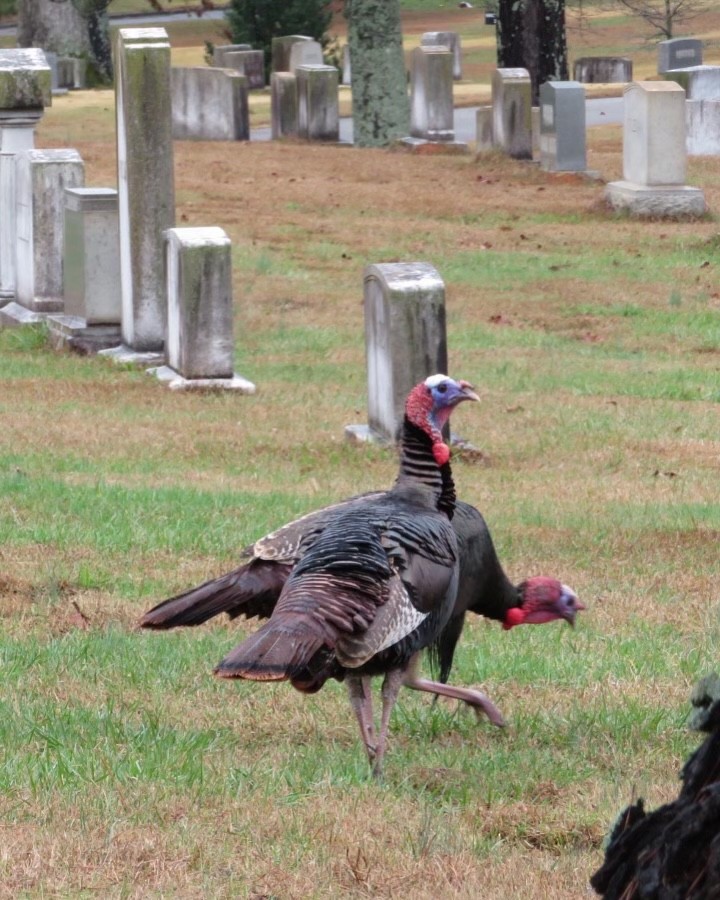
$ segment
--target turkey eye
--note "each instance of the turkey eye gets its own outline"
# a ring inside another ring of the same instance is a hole
[[[445,383],[441,383],[437,388],[438,392],[443,393],[447,392],[447,386]]]

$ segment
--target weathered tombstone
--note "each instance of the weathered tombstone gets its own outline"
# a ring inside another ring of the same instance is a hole
[[[35,127],[43,115],[45,106],[51,104],[51,72],[42,49],[25,49],[0,49],[0,211],[0,306],[14,300],[16,292],[16,251],[17,237],[15,207],[16,203],[16,155],[33,148]]]
[[[529,72],[523,68],[499,68],[494,71],[492,80],[493,131],[495,146],[516,159],[532,159],[531,82]]]
[[[703,48],[702,41],[694,38],[674,38],[669,40],[661,41],[658,45],[658,74],[664,74],[674,69],[702,65],[703,59]]]
[[[323,65],[324,62],[321,43],[313,40],[294,42],[290,48],[288,65],[290,71],[294,73],[299,66],[316,65]]]
[[[426,262],[369,265],[364,272],[364,308],[368,388],[368,426],[348,426],[345,431],[348,438],[355,441],[376,440],[395,442],[402,419],[405,399],[413,385],[435,372],[448,372],[444,283],[435,268]]]
[[[299,35],[288,35],[290,36],[273,37],[271,44],[271,72],[291,71],[290,66],[290,54],[293,45],[298,42],[308,42],[313,41],[312,37]]]
[[[118,195],[114,188],[73,188],[65,191],[64,241],[63,248],[64,274],[64,310],[66,315],[82,318],[89,325],[120,325],[122,306],[120,278],[118,211]]]
[[[299,66],[296,70],[298,105],[298,136],[309,140],[339,141],[338,69],[333,66]]]
[[[224,58],[226,53],[238,51],[251,50],[252,46],[249,44],[244,43],[242,44],[233,44],[214,46],[212,54],[212,64],[217,67],[225,67],[225,63]]]
[[[541,167],[548,171],[572,171],[581,172],[586,170],[586,130],[585,93],[584,88],[577,82],[552,81],[542,84],[539,91],[540,109],[540,157]]]
[[[493,123],[493,106],[481,106],[477,108],[476,117],[476,148],[478,153],[482,153],[490,151],[494,149]]]
[[[446,46],[421,46],[413,49],[411,56],[411,136],[430,141],[454,141],[452,66],[452,53]]]
[[[686,143],[688,155],[720,155],[720,100],[687,100],[685,105],[686,115]]]
[[[237,71],[212,67],[171,67],[171,77],[172,135],[174,139],[185,140],[191,139],[208,140],[250,140],[248,90],[247,77]]]
[[[298,137],[298,104],[297,81],[296,76],[289,72],[273,72],[271,76],[271,138]]]
[[[666,79],[676,82],[684,89],[688,100],[720,100],[720,66],[706,65],[700,65],[692,67],[675,69],[665,73]]]
[[[249,89],[263,89],[265,85],[264,54],[262,50],[243,50],[224,53],[224,67],[237,70],[247,77]]]
[[[342,66],[341,83],[346,86],[351,85],[352,76],[350,47],[346,43],[343,47],[342,56]]]
[[[64,240],[63,245],[63,280],[64,314],[50,315],[47,320],[50,340],[56,348],[69,348],[88,353],[116,346],[121,341],[120,328],[122,301],[120,285],[119,243],[117,191],[110,188],[68,188],[65,192]]]
[[[626,83],[632,81],[632,62],[629,58],[619,57],[586,57],[575,60],[573,71],[573,77],[575,81],[582,83]]]
[[[685,92],[675,82],[633,82],[624,89],[623,181],[610,183],[606,188],[606,198],[613,208],[627,210],[637,216],[667,216],[700,215],[706,209],[702,190],[685,185],[687,151],[686,147]]]
[[[234,373],[231,241],[220,227],[172,228],[165,233],[166,245],[167,294],[168,309],[167,365],[156,370],[158,377],[169,382],[171,388],[228,388],[254,394],[255,386]]]
[[[62,95],[67,93],[67,87],[62,86],[59,81],[58,58],[58,54],[52,51],[43,51],[51,72],[51,91],[53,95]]]
[[[122,337],[126,348],[115,354],[121,359],[128,358],[125,351],[130,348],[130,359],[136,353],[157,353],[163,350],[166,326],[167,307],[164,272],[164,231],[174,224],[175,214],[170,76],[170,45],[164,28],[120,28],[117,33],[115,58],[119,220],[122,297]]]
[[[84,164],[76,150],[26,150],[16,160],[17,171],[16,213],[17,217],[17,302],[33,313],[57,312],[63,310],[63,246],[65,189],[84,185]]]
[[[452,75],[454,80],[460,80],[462,75],[461,39],[459,33],[446,31],[448,32],[427,32],[421,35],[421,46],[445,46],[450,50],[453,55]]]

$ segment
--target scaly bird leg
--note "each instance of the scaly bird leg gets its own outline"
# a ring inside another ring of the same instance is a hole
[[[374,763],[372,773],[374,777],[380,777],[382,773],[382,765],[384,756],[391,713],[397,699],[400,689],[403,685],[406,674],[405,668],[397,668],[387,673],[383,682],[381,693],[383,704],[379,736],[377,743]]]
[[[412,659],[405,675],[404,686],[417,690],[432,693],[438,696],[444,696],[461,701],[472,707],[479,719],[482,711],[493,724],[499,727],[505,727],[506,723],[500,711],[484,693],[476,689],[462,688],[422,678],[417,673],[419,654],[416,654]]]
[[[376,759],[376,744],[374,730],[371,687],[371,679],[367,677],[350,676],[346,680],[350,702],[360,727],[361,737],[365,747],[371,767]]]

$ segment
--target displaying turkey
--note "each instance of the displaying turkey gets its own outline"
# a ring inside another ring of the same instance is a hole
[[[471,505],[458,500],[452,522],[458,543],[460,569],[457,595],[451,618],[429,650],[439,666],[439,682],[419,677],[416,666],[408,667],[405,686],[462,701],[488,716],[494,724],[501,726],[505,721],[496,706],[481,691],[447,685],[457,645],[468,611],[499,621],[506,630],[521,624],[536,624],[562,618],[573,626],[577,611],[585,609],[572,590],[555,578],[536,576],[515,585],[509,580],[498,558],[489,529],[481,513]],[[231,620],[240,616],[266,618],[272,614],[285,581],[307,548],[333,518],[357,504],[382,497],[382,492],[374,492],[345,500],[302,516],[260,539],[243,551],[241,565],[232,571],[162,602],[147,612],[140,621],[141,627],[159,629],[199,625],[224,612]]]
[[[381,773],[391,712],[412,656],[435,641],[454,609],[458,578],[457,540],[449,520],[455,510],[455,492],[449,460],[450,452],[441,435],[454,408],[461,402],[479,399],[468,383],[435,374],[414,387],[406,401],[401,440],[399,470],[394,486],[382,495],[357,499],[330,517],[323,528],[309,540],[299,560],[286,579],[268,622],[229,653],[214,670],[218,676],[263,681],[289,680],[298,691],[317,692],[330,677],[345,681],[374,776]],[[376,738],[368,678],[383,674],[381,725]]]

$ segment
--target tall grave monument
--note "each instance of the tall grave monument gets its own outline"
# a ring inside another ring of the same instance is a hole
[[[46,108],[51,102],[51,69],[42,50],[33,48],[23,49],[0,49],[0,303],[0,307],[13,301],[16,295],[16,260],[17,224],[15,211],[16,197],[16,157],[20,153],[34,148],[34,131]]]
[[[174,226],[175,215],[170,70],[170,46],[167,33],[163,28],[120,28],[116,35],[115,59],[119,221],[122,300],[122,336],[124,347],[117,352],[108,352],[121,358],[132,358],[136,354],[161,354],[164,346],[167,318],[164,272],[164,231]]]

